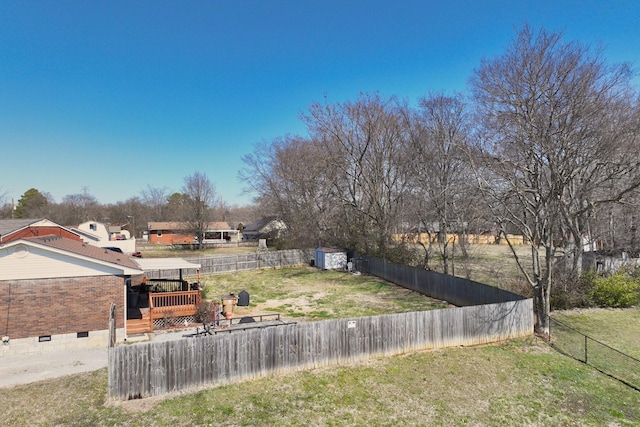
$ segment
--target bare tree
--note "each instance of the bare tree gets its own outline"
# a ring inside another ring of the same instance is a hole
[[[632,145],[637,131],[632,117],[638,114],[630,101],[629,68],[624,66],[607,67],[600,57],[577,43],[564,43],[560,35],[541,30],[536,34],[526,25],[504,54],[492,60],[484,60],[471,79],[473,93],[484,134],[482,142],[477,148],[484,161],[476,163],[482,187],[503,231],[510,227],[526,237],[530,243],[532,258],[529,266],[516,256],[516,261],[533,290],[537,318],[536,331],[547,334],[550,305],[550,294],[560,248],[567,242],[567,232],[572,236],[572,250],[579,247],[589,206],[617,201],[637,185],[637,147],[631,160],[622,153]],[[610,195],[604,191],[607,183],[622,180],[629,182]]]
[[[119,225],[129,230],[131,237],[140,237],[139,229],[146,229],[147,221],[149,221],[152,209],[139,198],[134,196],[124,201],[104,206],[102,210],[103,214],[102,221],[110,224]]]
[[[282,219],[288,226],[283,245],[298,247],[311,247],[322,244],[327,245],[339,243],[336,235],[338,222],[336,219],[335,176],[332,165],[317,142],[299,137],[288,136],[283,138],[277,138],[268,144],[264,143],[257,145],[253,154],[244,156],[243,160],[248,167],[242,171],[241,178],[253,185],[253,189],[259,194],[259,200],[265,211]]]
[[[384,100],[377,95],[362,94],[356,101],[333,105],[313,104],[305,118],[312,139],[319,143],[335,174],[331,180],[335,187],[335,201],[340,210],[340,224],[345,246],[361,251],[382,256],[391,256],[391,250],[394,244],[391,238],[401,215],[402,201],[407,189],[407,148],[408,140],[402,121],[404,106],[400,105],[395,98]]]
[[[81,193],[75,194],[71,194],[64,196],[60,205],[59,206],[59,213],[62,217],[61,220],[63,224],[72,225],[77,225],[85,221],[101,219],[100,214],[101,209],[97,199],[89,193],[87,188],[85,187]]]
[[[141,192],[142,201],[151,209],[152,216],[151,220],[160,221],[165,219],[167,202],[170,193],[168,187],[154,187],[148,184],[145,190],[144,188]]]
[[[465,151],[472,125],[464,100],[460,94],[451,97],[440,94],[433,94],[420,100],[419,110],[409,117],[407,125],[411,138],[411,162],[412,196],[418,199],[416,212],[420,231],[437,232],[437,241],[445,275],[455,273],[452,253],[455,243],[452,233],[458,233],[459,242],[463,242],[466,232],[468,217],[467,213],[471,211],[470,196],[473,187],[468,184],[469,166],[465,159]],[[431,246],[431,240],[427,243]]]
[[[0,190],[0,218],[3,219],[8,219],[12,217],[13,213],[13,204],[11,203],[7,203],[6,199],[8,192]]]
[[[187,196],[186,203],[187,204],[186,219],[189,227],[189,231],[193,233],[196,238],[199,249],[202,249],[204,244],[204,237],[211,218],[211,210],[216,200],[216,191],[215,186],[204,173],[196,172],[194,174],[184,178],[184,184],[182,190],[184,195]]]

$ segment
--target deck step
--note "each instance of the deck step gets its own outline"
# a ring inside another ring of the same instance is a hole
[[[151,332],[151,328],[148,316],[146,319],[127,319],[127,334],[134,334],[147,333]]]

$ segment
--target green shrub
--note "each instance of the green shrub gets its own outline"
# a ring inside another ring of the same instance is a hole
[[[595,303],[600,306],[609,307],[628,307],[637,305],[640,299],[640,282],[631,275],[622,272],[618,272],[608,277],[599,277],[595,279],[591,295]]]

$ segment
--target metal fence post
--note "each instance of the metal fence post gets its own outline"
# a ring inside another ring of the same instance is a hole
[[[588,337],[586,334],[584,337],[584,360],[586,365],[588,362],[588,348],[587,350]]]

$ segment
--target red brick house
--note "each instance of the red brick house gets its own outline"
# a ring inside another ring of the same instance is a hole
[[[161,244],[191,244],[195,243],[195,236],[189,232],[189,225],[184,222],[148,222],[148,234],[150,243]],[[237,242],[239,234],[237,230],[232,230],[227,222],[210,222],[205,233],[204,243],[214,243]]]
[[[131,278],[141,280],[144,272],[134,260],[123,254],[55,235],[19,239],[0,245],[0,335],[4,344],[0,344],[0,355],[11,352],[18,353],[40,352],[47,348],[64,348],[91,345],[107,345],[111,303],[115,303],[115,327],[120,340],[124,339],[126,303],[125,298],[127,285]]]
[[[77,233],[67,228],[46,219],[9,219],[7,220],[0,220],[0,244],[4,244],[18,239],[49,235],[53,235],[77,241],[82,241],[81,236]]]

